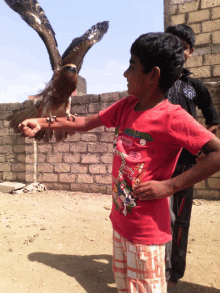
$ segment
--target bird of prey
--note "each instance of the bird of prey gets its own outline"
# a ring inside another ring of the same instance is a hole
[[[9,127],[13,128],[16,133],[19,133],[18,125],[24,120],[28,118],[49,117],[48,121],[52,121],[53,118],[67,116],[67,119],[74,119],[74,115],[70,114],[71,100],[71,95],[75,90],[77,86],[77,77],[82,65],[84,57],[88,51],[95,43],[99,42],[107,31],[109,26],[109,21],[100,22],[93,26],[80,37],[73,39],[71,43],[61,57],[57,47],[57,42],[55,37],[55,33],[44,11],[36,0],[4,0],[8,5],[21,16],[23,20],[37,32],[43,41],[46,47],[48,52],[53,73],[52,78],[43,91],[35,96],[42,99],[33,106],[22,110],[21,110],[14,114],[10,115],[6,120],[10,121]],[[49,142],[54,134],[57,142],[64,140],[70,132],[64,131],[40,130],[35,137],[36,140],[42,140],[45,142]]]

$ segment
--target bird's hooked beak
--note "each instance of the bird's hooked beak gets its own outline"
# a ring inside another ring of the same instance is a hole
[[[69,72],[76,74],[77,72],[77,67],[74,65],[66,65],[63,69],[67,71],[71,71]]]

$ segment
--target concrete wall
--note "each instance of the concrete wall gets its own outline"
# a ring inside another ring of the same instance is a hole
[[[169,25],[174,25],[184,23],[190,26],[196,34],[196,41],[195,50],[192,59],[191,57],[185,66],[193,72],[193,76],[204,81],[219,81],[220,77],[220,0],[164,0],[164,13],[165,11],[164,20],[165,28]]]
[[[14,134],[12,130],[8,128],[8,123],[5,119],[7,116],[17,110],[31,105],[34,102],[30,100],[23,104],[19,103],[0,104],[0,180],[29,183],[37,181],[46,185],[50,189],[57,189],[88,192],[104,193],[111,194],[111,188],[112,150],[112,145],[114,134],[114,129],[107,129],[103,127],[98,128],[86,133],[77,133],[73,136],[68,138],[65,142],[59,143],[52,142],[47,144],[40,142],[36,143],[33,139],[24,138],[19,135]],[[74,97],[72,103],[72,113],[76,113],[79,115],[88,115],[96,113],[105,108],[126,95],[126,92],[117,92],[98,95],[89,95]],[[210,178],[196,185],[195,198],[220,198],[220,172],[214,175]],[[212,94],[214,103],[219,114],[220,114],[220,83],[206,83]],[[198,116],[199,122],[204,123],[200,112],[198,110]]]

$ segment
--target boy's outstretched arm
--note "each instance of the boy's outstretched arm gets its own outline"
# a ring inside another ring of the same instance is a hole
[[[57,129],[76,131],[87,131],[92,129],[103,125],[100,119],[98,114],[96,114],[91,116],[85,117],[76,117],[74,121],[70,120],[67,120],[67,117],[58,117],[55,119],[57,120],[52,123],[47,121],[46,118],[39,118],[27,119],[22,122],[19,126],[19,129],[23,132],[25,136],[30,137],[34,137],[39,130],[44,129],[59,130]]]
[[[143,200],[148,200],[162,198],[167,197],[181,190],[189,187],[209,177],[213,174],[220,170],[220,140],[216,137],[214,137],[202,147],[201,151],[206,155],[204,159],[187,171],[175,177],[168,180],[162,181],[152,181],[144,182],[138,185],[134,186],[134,189],[132,195],[136,198]]]

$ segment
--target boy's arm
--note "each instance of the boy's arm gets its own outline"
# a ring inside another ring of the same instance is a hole
[[[92,129],[103,125],[100,119],[98,114],[96,114],[91,116],[85,117],[76,117],[74,121],[70,120],[67,120],[67,117],[57,117],[56,119],[53,123],[49,122],[47,122],[46,118],[39,118],[27,119],[22,122],[19,126],[19,129],[23,132],[25,136],[30,137],[30,138],[35,136],[38,131],[42,129],[60,130],[83,131],[87,131]]]
[[[209,125],[207,125],[206,129],[207,127],[207,131],[208,130],[214,134],[216,134],[216,133],[218,129],[218,125],[220,124],[213,124],[215,125],[211,124]]]
[[[217,129],[220,122],[217,111],[216,110],[212,100],[211,95],[209,91],[202,81],[195,79],[193,79],[195,83],[195,87],[197,94],[197,104],[199,108],[200,109],[201,109],[204,119],[205,117],[205,122],[207,126],[207,129],[215,134]]]
[[[181,190],[189,187],[209,177],[213,174],[220,170],[220,141],[217,137],[213,137],[212,139],[203,146],[201,150],[206,154],[205,158],[193,167],[180,175],[165,181],[151,181],[145,182],[135,186],[132,195],[136,198],[143,200],[147,200],[156,199],[167,197]]]

